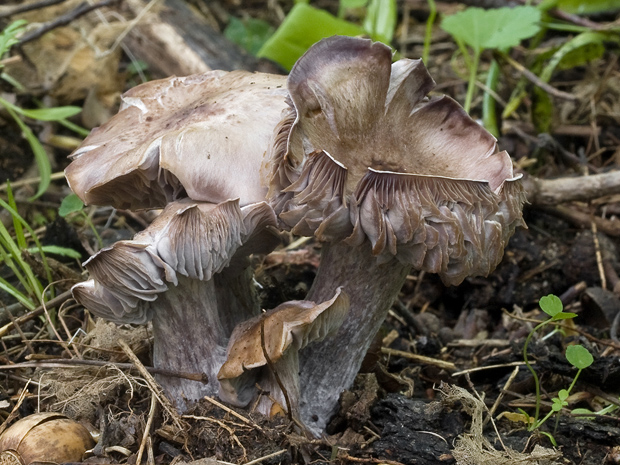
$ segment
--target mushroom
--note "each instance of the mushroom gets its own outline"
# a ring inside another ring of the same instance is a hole
[[[307,349],[301,356],[301,419],[318,435],[336,409],[340,393],[351,385],[366,352],[411,268],[437,274],[446,285],[457,285],[467,276],[488,275],[501,260],[503,249],[517,226],[523,224],[522,209],[525,198],[519,178],[514,176],[509,154],[498,151],[495,138],[470,118],[456,102],[447,96],[426,98],[435,84],[420,60],[401,59],[392,64],[390,47],[368,40],[346,37],[331,37],[316,44],[297,62],[288,78],[289,110],[276,130],[270,153],[272,176],[269,198],[283,226],[297,234],[313,236],[323,243],[320,267],[307,299],[322,302],[341,285],[351,298],[351,309],[337,335]]]
[[[210,382],[207,386],[195,381],[160,377],[160,381],[182,411],[186,405],[184,400],[218,392],[216,375],[223,360],[228,337],[238,323],[258,313],[259,307],[247,255],[270,251],[276,244],[273,232],[264,229],[275,224],[274,212],[264,202],[267,189],[260,171],[272,132],[286,106],[285,77],[260,73],[212,71],[207,73],[181,78],[173,77],[140,85],[124,94],[119,114],[91,133],[73,154],[65,175],[71,188],[85,203],[133,209],[166,208],[161,216],[146,230],[131,241],[123,241],[103,250],[85,263],[93,279],[74,287],[74,297],[96,314],[111,321],[143,324],[153,318],[155,367],[186,372],[205,372]]]
[[[238,200],[230,200],[217,204],[184,200],[170,203],[150,226],[128,241],[120,241],[94,255],[84,263],[92,279],[73,287],[74,298],[96,315],[119,324],[127,323],[144,324],[152,320],[154,341],[153,360],[154,367],[184,373],[205,373],[209,383],[159,375],[158,381],[179,409],[185,409],[187,400],[196,400],[206,395],[218,395],[217,374],[223,362],[229,335],[237,324],[253,316],[257,309],[252,305],[238,305],[239,299],[228,299],[229,287],[247,267],[247,256],[252,252],[268,252],[278,243],[278,237],[267,226],[275,226],[276,219],[272,209],[264,202],[240,208]],[[250,303],[252,295],[246,297]]]
[[[349,307],[349,298],[339,287],[332,299],[319,304],[309,301],[292,301],[284,303],[269,311],[239,324],[232,333],[227,351],[227,358],[217,375],[220,382],[220,398],[234,405],[241,407],[247,406],[254,397],[257,383],[270,396],[261,398],[257,406],[258,411],[268,415],[280,408],[286,409],[290,417],[298,418],[299,386],[299,373],[298,352],[311,343],[320,341],[337,330],[344,320]]]
[[[262,73],[212,71],[187,77],[174,77],[148,82],[131,89],[122,96],[122,104],[118,114],[90,134],[70,157],[72,161],[65,172],[70,188],[87,204],[110,205],[120,209],[163,208],[168,202],[186,197],[196,200],[216,203],[239,197],[241,206],[264,200],[266,189],[258,176],[272,131],[286,105],[285,77]]]

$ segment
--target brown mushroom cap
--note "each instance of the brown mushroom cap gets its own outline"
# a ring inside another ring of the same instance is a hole
[[[394,257],[419,269],[439,274],[446,284],[458,284],[468,275],[487,275],[502,258],[504,245],[522,220],[522,208],[525,198],[521,184],[513,175],[511,159],[505,151],[498,152],[495,138],[469,117],[455,101],[448,97],[426,98],[434,83],[420,60],[402,59],[391,65],[391,52],[388,46],[367,40],[347,37],[331,37],[315,45],[297,62],[287,81],[291,99],[288,114],[280,124],[272,143],[271,158],[273,172],[270,197],[282,223],[298,235],[314,235],[321,241],[346,241],[355,246],[367,239],[372,243],[372,252],[382,262]]]
[[[123,209],[162,208],[170,201],[189,196],[192,200],[219,203],[232,198],[239,198],[241,206],[263,200],[266,190],[258,175],[271,134],[285,107],[284,77],[261,73],[212,71],[207,73],[178,78],[174,77],[146,83],[129,90],[123,97],[123,104],[118,114],[91,133],[71,156],[73,160],[66,170],[66,176],[71,188],[86,204],[109,205]]]
[[[289,350],[299,351],[312,342],[322,340],[337,329],[342,323],[349,309],[349,297],[339,288],[332,299],[318,304],[310,301],[292,301],[284,303],[263,314],[239,324],[234,330],[229,341],[226,361],[222,366],[218,375],[221,385],[221,397],[234,404],[244,406],[250,401],[254,391],[254,383],[251,377],[243,376],[249,371],[264,367],[268,364],[265,354],[266,352],[270,362],[275,363],[282,359]],[[264,350],[260,334],[264,330]]]
[[[152,319],[156,296],[168,290],[169,284],[177,285],[177,274],[201,281],[209,281],[212,276],[230,265],[234,266],[236,254],[245,256],[250,253],[270,250],[276,245],[278,240],[268,227],[276,224],[275,216],[271,208],[264,202],[240,208],[238,200],[228,200],[217,205],[187,199],[171,203],[153,223],[130,241],[119,241],[90,258],[85,265],[93,279],[73,287],[74,297],[97,315],[112,322],[143,324]]]

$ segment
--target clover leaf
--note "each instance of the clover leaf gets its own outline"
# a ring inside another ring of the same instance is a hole
[[[588,350],[584,347],[580,345],[572,345],[567,347],[566,352],[566,357],[569,363],[576,368],[580,370],[584,369],[590,366],[593,362],[593,357]]]
[[[480,56],[484,49],[506,49],[517,45],[523,40],[536,34],[540,29],[541,11],[532,6],[518,6],[513,8],[506,7],[502,8],[485,10],[480,8],[473,7],[452,15],[445,17],[441,24],[441,28],[453,36],[465,58],[470,73],[466,98],[464,106],[465,110],[469,112],[474,91]],[[466,46],[473,48],[473,56],[469,56]]]

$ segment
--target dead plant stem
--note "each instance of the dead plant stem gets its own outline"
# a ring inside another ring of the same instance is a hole
[[[183,430],[181,419],[179,415],[170,401],[164,394],[162,389],[138,358],[129,346],[124,340],[119,339],[118,342],[122,349],[144,378],[149,386],[153,394],[173,420],[176,426],[181,430]]]
[[[136,464],[141,464],[143,452],[147,444],[148,439],[150,436],[150,431],[154,416],[156,411],[157,403],[156,396],[152,392],[151,397],[150,407],[148,417],[143,434],[141,443],[138,451],[136,460]]]

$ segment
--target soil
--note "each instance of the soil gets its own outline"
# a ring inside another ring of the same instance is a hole
[[[341,407],[321,439],[311,438],[284,416],[264,417],[257,413],[202,401],[180,418],[152,399],[155,394],[143,375],[125,365],[131,360],[117,342],[120,335],[145,366],[152,364],[149,328],[128,326],[120,327],[97,320],[62,292],[86,276],[77,260],[54,254],[50,262],[62,300],[51,315],[46,310],[28,311],[9,295],[2,293],[1,334],[0,413],[7,427],[14,419],[40,410],[61,411],[98,433],[98,444],[83,463],[135,463],[139,454],[146,463],[323,463],[450,464],[517,463],[595,465],[620,464],[620,380],[619,301],[620,196],[604,193],[588,200],[554,205],[533,202],[525,206],[526,228],[517,228],[497,269],[487,278],[469,278],[459,287],[445,287],[436,276],[412,271],[369,351],[354,385],[340,397]],[[555,74],[550,85],[581,97],[578,102],[553,98],[553,123],[547,134],[536,129],[534,86],[507,63],[502,63],[502,81],[498,91],[504,103],[518,84],[529,91],[516,112],[504,121],[498,147],[510,152],[519,172],[547,180],[617,170],[620,159],[620,68],[615,49],[609,48],[598,58]],[[148,225],[155,214],[91,207],[62,219],[56,212],[62,199],[70,192],[64,180],[54,181],[46,194],[34,202],[26,202],[37,182],[28,182],[33,156],[7,112],[0,111],[0,180],[27,181],[16,189],[19,210],[45,244],[78,250],[83,261],[101,247],[91,228],[95,228],[104,245],[128,238]],[[320,262],[320,244],[312,240],[296,243],[299,238],[286,235],[276,252],[253,260],[263,308],[305,297]],[[577,313],[577,318],[563,321],[559,332],[543,331],[530,341],[528,355],[540,380],[543,417],[560,390],[569,386],[576,372],[564,355],[568,344],[582,344],[595,357],[592,365],[581,372],[564,409],[535,431],[527,431],[527,415],[533,415],[536,404],[534,377],[522,361],[526,335],[545,317],[537,303],[546,294],[560,295],[565,311]],[[72,100],[49,100],[49,95],[69,95],[57,88],[76,67],[67,66],[55,82],[49,70],[37,69],[42,81],[19,93],[4,85],[19,104],[30,105],[33,97],[55,104],[82,105],[91,117],[115,112],[119,91],[83,92]],[[277,26],[292,2],[233,1],[209,2],[193,0],[194,13],[217,31],[225,28],[228,15],[256,17]],[[463,102],[466,86],[456,45],[436,26],[429,68],[440,90]],[[399,2],[398,25],[394,43],[404,56],[419,57],[428,9],[427,2]],[[57,172],[65,168],[70,149],[57,142],[76,136],[62,126],[29,122],[43,142]],[[120,55],[111,72],[124,91],[137,81],[128,55]],[[514,48],[514,58],[531,65],[533,56],[567,36],[558,32],[535,46]],[[32,57],[40,41],[13,50],[10,56],[22,56],[22,64],[37,67]],[[131,17],[131,2],[120,1],[106,10],[109,17]],[[612,12],[574,20],[580,25],[617,20]],[[63,11],[57,6],[43,14],[33,10],[28,19],[54,20]],[[98,21],[92,12],[85,23],[69,22],[69,27],[88,28]],[[19,286],[14,273],[4,265],[0,277]],[[45,285],[49,282],[33,256],[30,265]],[[316,4],[336,14],[338,2],[325,0]],[[440,13],[453,12],[459,5],[437,2]],[[572,415],[574,408],[587,408],[604,414]],[[448,385],[461,387],[469,394],[445,393]],[[483,54],[483,72],[493,55]],[[480,113],[480,99],[474,101],[473,113]],[[3,221],[8,228],[13,224],[3,211]],[[79,88],[100,87],[95,80]],[[6,23],[0,9],[0,27]]]

